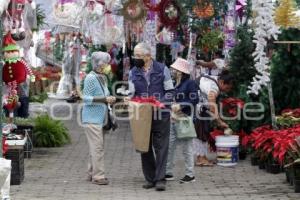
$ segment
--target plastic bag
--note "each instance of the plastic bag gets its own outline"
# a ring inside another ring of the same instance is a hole
[[[3,158],[0,158],[0,179],[1,197],[2,199],[9,198],[10,189],[11,165],[11,160],[7,160]]]

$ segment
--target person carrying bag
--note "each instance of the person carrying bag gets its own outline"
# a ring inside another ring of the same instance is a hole
[[[193,146],[193,140],[196,136],[196,134],[193,122],[193,112],[195,105],[199,102],[197,87],[196,82],[190,79],[189,65],[188,61],[181,58],[178,58],[175,63],[171,65],[174,71],[173,75],[176,82],[174,104],[170,107],[172,108],[171,123],[171,127],[169,145],[168,158],[166,176],[166,180],[174,180],[173,172],[176,144],[183,144],[183,155],[185,162],[185,176],[180,179],[180,183],[186,183],[195,181],[194,165]]]

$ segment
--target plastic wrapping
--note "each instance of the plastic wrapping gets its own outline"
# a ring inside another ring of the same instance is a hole
[[[122,45],[124,38],[123,21],[123,17],[117,16],[110,13],[113,12],[109,9],[115,9],[119,7],[115,1],[108,3],[105,7],[103,4],[89,0],[84,7],[82,17],[81,32],[84,33],[84,37],[90,39],[94,45],[111,45],[113,44]]]
[[[65,54],[63,61],[62,70],[62,75],[57,91],[57,95],[62,96],[69,96],[74,88],[75,87],[79,87],[80,83],[79,76],[80,66],[82,57],[81,52],[81,46],[80,42],[77,40],[74,42],[69,43],[69,47]]]
[[[80,24],[81,20],[84,3],[83,2],[85,1],[77,0],[57,0],[54,4],[52,14],[53,22],[60,24],[72,26],[77,26]]]
[[[7,160],[3,158],[0,158],[0,179],[1,197],[3,199],[7,198],[9,199],[10,188],[10,184],[11,164],[11,160]]]

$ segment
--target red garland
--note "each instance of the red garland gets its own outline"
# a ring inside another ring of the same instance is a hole
[[[179,7],[174,0],[164,0],[166,1],[162,1],[159,6],[159,15],[160,21],[165,27],[170,29],[173,30],[177,28],[179,24],[180,14],[180,9]],[[166,11],[169,6],[173,6],[177,11],[177,17],[172,19],[167,16]]]

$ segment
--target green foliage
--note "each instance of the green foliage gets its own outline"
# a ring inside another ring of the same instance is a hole
[[[45,11],[42,9],[40,4],[37,4],[36,8],[37,22],[37,26],[36,30],[32,30],[34,31],[38,31],[46,24],[45,21],[46,18]]]
[[[300,45],[296,44],[276,44],[274,52],[272,62],[271,74],[271,78],[273,89],[274,95],[275,105],[277,112],[278,112],[286,108],[296,108],[300,107],[300,78]],[[279,37],[279,41],[300,41],[300,30],[296,29],[289,29],[287,30],[283,30],[281,35]]]
[[[44,93],[40,93],[39,95],[33,95],[29,97],[29,101],[31,102],[35,102],[42,103],[46,100],[48,99],[48,96],[47,92],[42,92]]]
[[[197,42],[196,46],[200,49],[208,49],[206,50],[214,52],[217,51],[219,49],[219,45],[223,42],[224,38],[224,36],[222,32],[218,30],[213,30],[203,35]]]
[[[35,120],[35,125],[33,131],[34,136],[35,140],[35,144],[33,144],[37,147],[58,147],[62,146],[71,142],[71,138],[70,137],[67,129],[63,124],[61,121],[51,119],[48,115],[44,115],[37,117]]]
[[[244,85],[248,86],[252,80],[256,73],[256,70],[254,66],[254,59],[252,55],[253,52],[255,48],[255,46],[252,41],[253,37],[253,33],[249,27],[245,25],[238,28],[237,33],[238,44],[233,48],[230,55],[231,57],[229,67],[230,65],[230,71],[234,76],[236,78],[236,82],[233,93],[236,95],[241,93],[240,90],[240,85]]]
[[[24,126],[34,126],[35,120],[34,118],[25,118],[15,117],[13,118],[14,124]],[[4,118],[4,123],[7,123],[8,122],[8,118]]]

